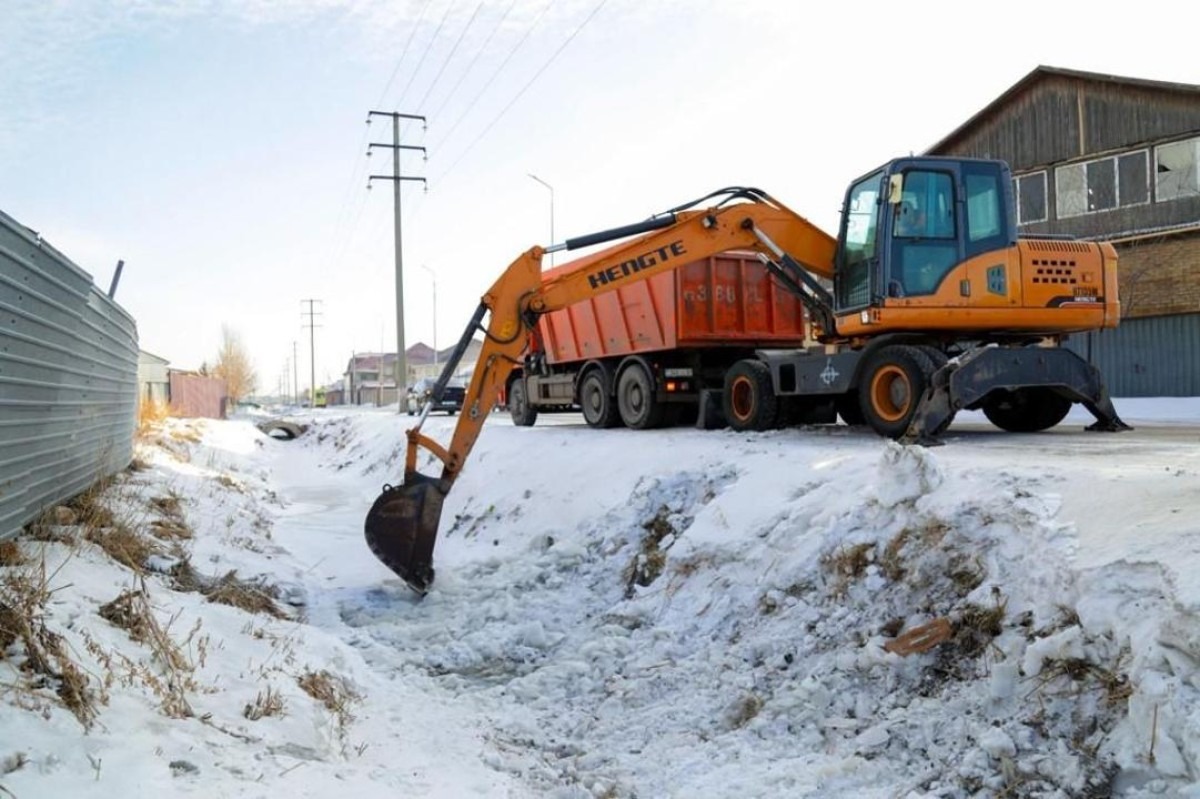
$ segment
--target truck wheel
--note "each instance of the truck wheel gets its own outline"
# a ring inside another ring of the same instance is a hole
[[[517,426],[533,426],[537,417],[537,409],[528,403],[524,381],[516,378],[510,385],[507,393],[509,410],[512,418],[513,424]]]
[[[620,417],[626,426],[633,429],[648,429],[660,426],[664,413],[664,407],[656,398],[652,379],[643,366],[638,363],[633,363],[622,372],[618,380],[617,403]]]
[[[1008,391],[998,391],[989,396],[982,406],[983,413],[994,425],[1008,432],[1037,432],[1051,428],[1060,423],[1070,410],[1072,402],[1049,389],[1040,387],[1031,387]]]
[[[883,347],[868,358],[859,381],[859,405],[865,421],[879,434],[892,438],[899,438],[906,432],[928,384],[934,366],[927,355],[915,347],[899,345]]]
[[[729,426],[738,431],[770,429],[775,426],[779,413],[779,403],[774,391],[769,368],[763,363],[753,360],[742,360],[735,363],[726,373],[723,394],[723,410]]]
[[[616,402],[606,389],[605,381],[601,372],[594,368],[582,380],[579,392],[579,399],[585,421],[592,428],[605,429],[617,426],[621,422]]]

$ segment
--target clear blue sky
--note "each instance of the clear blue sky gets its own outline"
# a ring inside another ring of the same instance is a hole
[[[301,386],[308,384],[307,332],[301,328],[301,299],[321,299],[315,350],[318,383],[338,377],[353,351],[395,349],[392,206],[389,184],[365,191],[367,171],[391,172],[386,152],[365,158],[366,142],[391,140],[386,126],[363,124],[369,108],[427,115],[430,127],[404,126],[403,141],[429,148],[429,162],[406,153],[403,171],[430,179],[427,195],[416,183],[404,187],[406,340],[433,343],[433,279],[437,280],[437,344],[443,348],[459,335],[479,296],[518,253],[549,240],[549,194],[528,172],[554,186],[556,239],[626,223],[726,185],[758,185],[832,232],[844,186],[888,157],[924,150],[1039,64],[1200,84],[1200,64],[1186,46],[1165,44],[1155,7],[1168,19],[1176,5],[1149,2],[1119,19],[1095,9],[1075,13],[1051,3],[1016,2],[983,10],[960,2],[815,4],[774,0],[383,0],[171,1],[5,0],[0,37],[0,209],[37,230],[107,287],[117,259],[127,261],[117,300],[138,319],[142,347],[188,369],[214,358],[224,324],[237,331],[255,362],[261,389],[274,390],[299,340]]]

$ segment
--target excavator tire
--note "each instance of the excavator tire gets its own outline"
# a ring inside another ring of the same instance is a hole
[[[527,427],[535,424],[538,413],[537,409],[528,403],[525,382],[518,377],[509,384],[507,395],[508,401],[508,407],[514,425]]]
[[[752,360],[742,360],[735,363],[726,373],[722,398],[725,417],[730,427],[738,431],[773,429],[779,416],[779,401],[774,392],[769,367],[760,361]]]
[[[579,400],[584,418],[590,427],[598,429],[612,428],[620,424],[621,420],[615,398],[607,391],[606,382],[600,370],[594,369],[587,373],[581,382],[579,392]]]
[[[884,346],[868,357],[859,379],[859,405],[865,421],[879,434],[896,440],[905,434],[929,383],[934,367],[928,355],[918,347],[905,345]]]
[[[1009,391],[994,391],[984,402],[982,409],[989,421],[1005,431],[1023,433],[1043,431],[1059,424],[1068,413],[1072,404],[1070,400],[1045,387],[1028,387]]]
[[[641,364],[635,362],[626,367],[621,373],[618,380],[617,403],[620,417],[626,426],[632,429],[650,429],[660,426],[663,420],[665,408],[656,398],[653,380]]]

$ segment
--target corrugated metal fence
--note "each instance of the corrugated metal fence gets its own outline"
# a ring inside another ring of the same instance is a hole
[[[118,472],[131,462],[137,398],[137,334],[134,319],[94,286],[91,276],[15,220],[0,212],[0,539],[13,536],[48,507],[76,495],[99,478]]]
[[[1068,341],[1070,348],[1096,365],[1105,379],[1110,395],[1116,397],[1200,396],[1200,313],[1123,320],[1119,327],[1078,336]]]

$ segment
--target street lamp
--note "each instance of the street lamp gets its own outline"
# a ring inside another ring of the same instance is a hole
[[[437,332],[436,309],[436,285],[437,287],[436,273],[426,265],[422,264],[421,268],[429,273],[432,279],[433,339],[433,364],[436,370],[438,363]]]
[[[532,173],[527,173],[529,177],[549,190],[550,194],[550,240],[549,244],[553,245],[555,243],[554,238],[554,190],[552,186]],[[551,265],[553,268],[554,262],[554,254],[552,251],[551,256]]]

